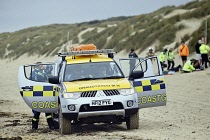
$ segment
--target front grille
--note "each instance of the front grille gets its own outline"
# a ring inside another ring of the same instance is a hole
[[[99,111],[114,110],[124,109],[123,108],[123,107],[122,103],[118,102],[114,102],[113,105],[105,106],[90,106],[89,104],[85,104],[81,106],[79,112],[84,112]]]
[[[103,91],[107,97],[108,96],[120,95],[119,91],[117,90],[103,90]]]
[[[86,91],[81,93],[81,97],[95,97],[97,93],[97,91]],[[121,93],[117,90],[103,90],[104,94],[107,96],[121,95],[119,94]]]
[[[85,91],[87,92],[82,92],[81,95],[81,97],[95,97],[95,96],[97,92],[98,91]]]

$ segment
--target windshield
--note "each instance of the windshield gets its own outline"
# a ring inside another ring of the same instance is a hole
[[[115,62],[99,62],[97,63],[91,63],[73,64],[68,64],[66,67],[64,78],[64,82],[69,81],[83,80],[98,79],[119,78],[123,78],[124,76],[119,68]]]

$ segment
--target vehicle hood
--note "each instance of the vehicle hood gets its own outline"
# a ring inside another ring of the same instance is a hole
[[[66,88],[66,92],[77,92],[88,91],[101,90],[105,90],[118,89],[131,88],[130,82],[125,78],[120,78],[122,79],[111,79],[95,80],[81,81],[67,82],[63,82],[63,83]]]

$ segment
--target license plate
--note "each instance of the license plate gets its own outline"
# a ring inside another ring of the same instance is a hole
[[[93,100],[91,101],[90,106],[102,106],[113,105],[113,102],[109,99],[105,99],[107,100]]]

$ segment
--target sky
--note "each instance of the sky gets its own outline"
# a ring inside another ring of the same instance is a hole
[[[162,7],[167,6],[173,6],[179,6],[187,3],[193,0],[0,0],[0,33],[7,32],[12,32],[31,27],[38,26],[53,24],[71,24],[89,21],[106,19],[111,17],[126,16],[133,16],[152,12]]]

